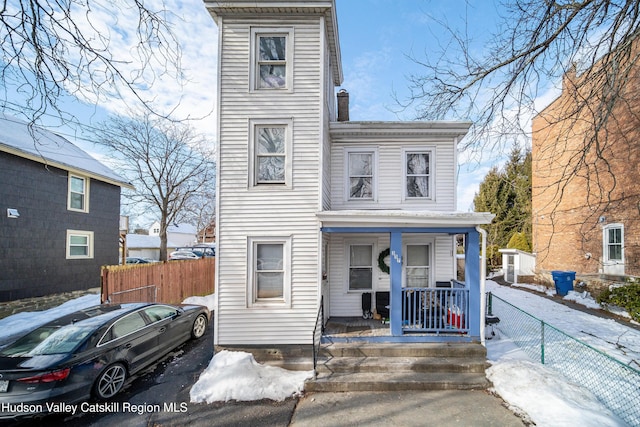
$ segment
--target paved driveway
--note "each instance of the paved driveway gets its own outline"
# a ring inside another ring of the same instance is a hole
[[[189,394],[190,388],[197,380],[199,375],[208,365],[213,355],[213,325],[209,325],[207,334],[199,340],[187,342],[132,381],[124,391],[108,402],[88,402],[84,407],[84,411],[71,416],[52,415],[36,420],[23,420],[18,423],[2,424],[24,426],[105,427],[124,426],[128,427],[167,426],[288,426],[298,399],[289,399],[283,402],[274,402],[267,400],[255,402],[239,402],[204,404],[191,404]]]

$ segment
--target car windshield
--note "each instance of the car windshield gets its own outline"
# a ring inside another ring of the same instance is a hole
[[[68,353],[74,350],[94,329],[86,325],[76,324],[70,324],[63,326],[45,326],[38,328],[14,342],[0,351],[0,356],[17,357],[59,354]]]

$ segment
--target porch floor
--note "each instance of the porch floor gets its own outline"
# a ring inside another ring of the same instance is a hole
[[[331,317],[326,324],[324,334],[325,336],[344,337],[369,336],[386,336],[390,335],[390,327],[389,323],[382,323],[382,320],[368,319],[364,319],[361,317]]]

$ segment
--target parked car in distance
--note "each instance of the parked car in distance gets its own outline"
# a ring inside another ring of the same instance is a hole
[[[191,338],[197,339],[204,335],[210,319],[210,313],[206,306],[194,305],[175,305],[152,303],[126,303],[120,304],[104,304],[64,315],[28,333],[0,350],[0,404],[4,409],[0,414],[0,418],[15,418],[47,411],[47,402],[75,403],[93,398],[105,400],[115,396],[135,374]],[[20,404],[31,412],[12,410]]]
[[[198,255],[193,252],[189,250],[180,249],[169,254],[169,260],[187,260],[191,259],[191,260],[200,258]]]
[[[215,257],[215,250],[216,248],[214,243],[213,245],[207,244],[197,245],[193,246],[177,248],[177,251],[185,250],[186,251],[190,251],[196,254],[199,258],[206,257]]]
[[[137,257],[127,257],[126,260],[126,264],[143,264],[150,263],[150,261],[146,259]]]

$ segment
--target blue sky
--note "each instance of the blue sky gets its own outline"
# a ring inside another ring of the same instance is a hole
[[[350,93],[350,120],[410,120],[415,116],[412,108],[400,112],[393,98],[394,91],[401,99],[408,95],[407,75],[420,72],[420,67],[406,56],[411,55],[421,58],[434,52],[439,44],[447,40],[440,22],[446,22],[450,27],[465,28],[480,48],[493,29],[497,14],[493,0],[472,1],[456,0],[336,0],[344,79],[343,87]],[[192,122],[195,128],[214,139],[214,115],[206,116],[214,110],[217,30],[213,21],[207,13],[201,0],[166,0],[165,4],[179,19],[173,20],[183,48],[183,67],[189,79],[188,85],[180,86],[169,76],[157,79],[148,96],[161,108],[170,109],[178,105],[175,116],[205,119]],[[472,210],[473,195],[492,164],[497,160],[485,159],[480,163],[461,152],[458,189],[458,211]],[[105,119],[110,112],[122,113],[136,101],[130,96],[123,99],[96,100],[87,95],[85,105],[68,103],[86,125]],[[118,31],[113,31],[114,49],[124,52],[132,50],[126,33],[136,27],[134,21],[129,22],[125,14],[104,14],[104,32],[118,25]],[[46,117],[43,124],[55,131],[62,132],[73,141],[74,130],[55,129],[58,119]],[[86,150],[103,159],[107,157],[81,138],[77,142]],[[19,97],[10,90],[9,99],[20,104]],[[160,4],[160,0],[146,0],[150,4]]]

